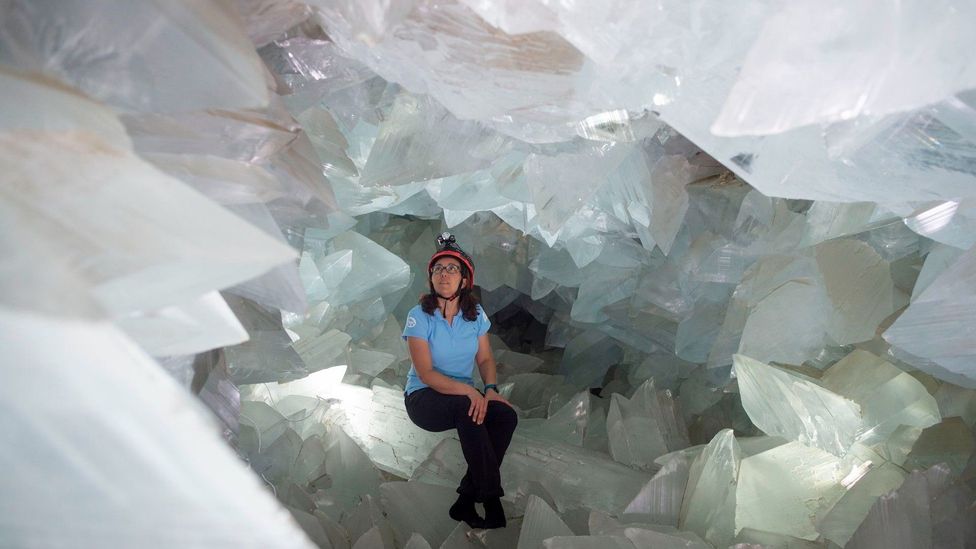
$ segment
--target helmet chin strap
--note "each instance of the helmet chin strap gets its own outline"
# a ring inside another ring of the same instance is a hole
[[[435,293],[439,299],[443,299],[449,301],[447,302],[452,302],[456,300],[460,296],[460,292],[462,288],[463,282],[458,288],[454,295],[451,297],[447,297],[443,296],[434,290],[434,294]]]

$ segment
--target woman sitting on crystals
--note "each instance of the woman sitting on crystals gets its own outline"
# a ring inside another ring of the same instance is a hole
[[[472,260],[457,244],[454,235],[443,233],[437,240],[439,247],[428,263],[429,291],[408,314],[403,336],[407,341],[413,364],[409,372],[405,392],[405,407],[413,423],[425,430],[435,432],[456,429],[468,468],[457,489],[459,496],[449,511],[451,517],[474,528],[501,528],[506,522],[500,499],[503,494],[499,469],[517,423],[516,413],[506,400],[499,395],[496,384],[496,367],[487,334],[490,322],[473,294],[474,268]],[[484,394],[475,388],[472,377],[475,362],[485,384]],[[476,511],[475,502],[483,503],[485,514],[483,519]]]

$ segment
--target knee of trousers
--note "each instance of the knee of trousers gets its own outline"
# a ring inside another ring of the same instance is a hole
[[[518,417],[514,409],[509,406],[499,402],[491,402],[488,411],[489,418],[492,423],[508,425],[513,429],[518,425]]]
[[[449,395],[450,403],[450,409],[456,418],[469,417],[468,413],[471,406],[471,401],[468,397],[460,395]]]

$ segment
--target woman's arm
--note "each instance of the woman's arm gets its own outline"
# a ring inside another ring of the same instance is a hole
[[[491,349],[488,335],[485,334],[478,337],[478,348],[475,359],[477,365],[482,379],[485,384],[496,384],[497,378],[496,364]]]
[[[495,360],[491,349],[488,335],[485,334],[478,337],[478,349],[475,359],[483,381],[485,385],[496,384],[497,380],[497,369]],[[498,393],[497,390],[487,389],[484,396],[489,400],[498,400],[510,406],[512,405]]]

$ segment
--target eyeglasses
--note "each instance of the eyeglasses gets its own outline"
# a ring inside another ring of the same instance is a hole
[[[443,265],[434,265],[431,269],[431,274],[436,276],[446,272],[446,273],[450,275],[454,275],[458,274],[462,271],[459,265],[453,264],[449,264],[445,266]]]

